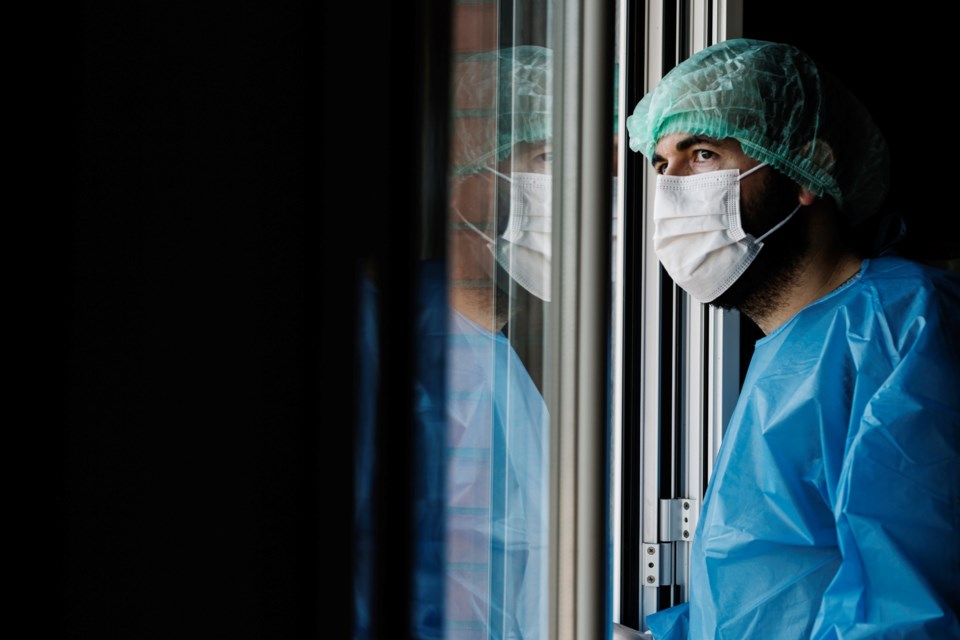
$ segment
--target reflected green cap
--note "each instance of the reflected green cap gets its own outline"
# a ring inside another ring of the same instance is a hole
[[[462,174],[477,170],[489,162],[499,162],[509,155],[514,145],[521,142],[540,142],[552,139],[552,50],[541,46],[525,45],[470,55],[458,62],[454,76],[453,109],[452,113],[454,144],[453,164]]]

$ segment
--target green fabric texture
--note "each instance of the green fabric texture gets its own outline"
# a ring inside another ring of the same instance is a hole
[[[470,55],[457,66],[461,70],[454,76],[453,125],[459,144],[453,163],[457,173],[473,173],[481,170],[488,164],[501,161],[509,155],[514,145],[523,142],[540,142],[552,139],[552,50],[539,46],[526,45]]]
[[[637,105],[626,121],[630,148],[651,159],[658,140],[664,135],[681,132],[721,139],[738,139],[745,154],[765,162],[817,195],[830,195],[852,225],[862,221],[880,209],[889,187],[890,159],[886,140],[861,102],[806,54],[791,45],[748,39],[732,39],[703,49],[671,70]]]

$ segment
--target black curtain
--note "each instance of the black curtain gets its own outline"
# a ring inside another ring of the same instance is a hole
[[[325,314],[320,302],[322,221],[309,182],[309,154],[318,136],[308,131],[309,70],[306,12],[298,2],[283,6],[247,1],[229,5],[105,2],[84,3],[73,28],[71,112],[74,150],[67,160],[71,194],[66,223],[65,336],[60,637],[295,637],[316,627],[320,555],[320,455],[339,444],[349,446],[347,433],[321,443],[320,428],[330,421],[319,405],[321,332]]]
[[[950,179],[926,179],[923,175],[944,176],[949,170],[935,163],[917,162],[929,140],[937,135],[928,132],[938,128],[952,110],[939,87],[952,77],[955,57],[951,22],[924,6],[900,7],[895,11],[878,10],[877,4],[863,0],[844,2],[842,12],[836,3],[828,0],[809,0],[786,9],[778,3],[744,0],[743,32],[746,37],[787,42],[800,48],[837,76],[864,104],[886,137],[892,157],[892,176],[886,208],[897,212],[907,222],[907,234],[900,248],[901,255],[946,267],[960,259],[960,243],[944,223],[944,213],[955,200]]]
[[[432,9],[422,2],[328,7],[311,3],[238,0],[228,3],[86,2],[43,18],[40,40],[31,38],[45,71],[30,80],[44,109],[29,120],[31,159],[41,158],[42,215],[33,218],[43,230],[42,289],[44,338],[31,357],[45,376],[44,402],[32,408],[39,423],[42,502],[44,548],[35,575],[55,613],[31,620],[38,636],[66,638],[347,638],[351,624],[354,418],[356,413],[357,286],[368,264],[391,269],[384,301],[384,380],[411,380],[414,242],[424,199],[420,177],[423,161],[422,54],[425,28],[448,30],[446,23],[425,26]],[[380,606],[383,621],[406,610],[405,489],[392,473],[406,473],[409,460],[401,457],[383,474],[385,521],[397,527],[399,547],[385,557],[378,588],[401,596]],[[401,383],[382,400],[396,427],[388,443],[401,453],[410,442],[409,393]]]

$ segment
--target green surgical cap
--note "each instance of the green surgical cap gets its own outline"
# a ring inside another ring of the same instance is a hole
[[[652,159],[657,141],[664,135],[681,132],[721,139],[738,139],[745,154],[768,163],[800,185],[820,196],[831,195],[852,225],[874,214],[884,201],[889,185],[889,153],[886,141],[863,105],[830,74],[817,66],[811,58],[791,45],[747,39],[731,39],[700,51],[667,73],[655,88],[641,99],[626,123],[630,148]]]
[[[514,145],[521,142],[540,142],[552,139],[552,50],[539,46],[527,45],[470,55],[457,62],[454,70],[453,121],[453,164],[458,173],[470,173],[479,170],[488,163],[501,161],[509,155]]]

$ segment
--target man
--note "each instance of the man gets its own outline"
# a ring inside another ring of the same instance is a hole
[[[695,300],[741,311],[762,330],[708,487],[691,550],[690,602],[652,615],[646,620],[656,639],[958,638],[960,600],[960,363],[960,279],[957,274],[889,255],[877,257],[863,251],[873,243],[855,235],[880,208],[887,190],[889,159],[885,140],[862,105],[804,53],[785,45],[738,38],[703,50],[676,67],[638,105],[627,123],[631,149],[644,153],[658,175],[654,209],[654,248],[665,269]]]

